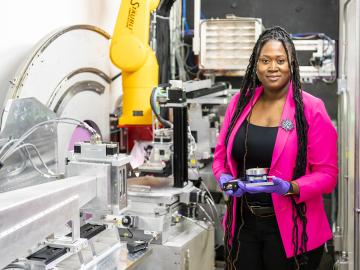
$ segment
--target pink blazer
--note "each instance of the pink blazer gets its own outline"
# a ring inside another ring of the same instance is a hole
[[[331,121],[321,100],[303,91],[304,112],[309,126],[308,133],[307,162],[307,170],[304,176],[296,180],[300,190],[300,195],[296,197],[296,203],[305,202],[307,210],[306,214],[308,221],[307,228],[308,242],[307,247],[309,251],[320,246],[332,237],[332,233],[326,215],[323,204],[322,194],[331,193],[336,186],[338,170],[337,163],[337,133]],[[214,155],[213,170],[215,176],[218,181],[221,174],[226,173],[237,177],[237,165],[231,154],[236,133],[250,111],[250,103],[246,106],[229,137],[228,148],[224,142],[228,128],[239,97],[239,92],[232,99],[228,106],[220,133]],[[273,152],[269,174],[290,181],[292,176],[295,165],[298,145],[296,127],[289,132],[279,127]],[[293,256],[292,231],[293,227],[291,198],[272,193],[272,198],[276,217],[285,251],[288,258]],[[286,101],[282,113],[281,120],[289,119],[295,124],[295,104],[293,98],[292,82],[290,83]],[[263,91],[263,87],[259,87],[255,90],[254,103],[257,101]],[[236,218],[234,218],[231,233],[231,240],[234,235]],[[232,210],[236,217],[236,200]],[[299,240],[302,231],[299,223]],[[226,156],[227,160],[225,165]]]

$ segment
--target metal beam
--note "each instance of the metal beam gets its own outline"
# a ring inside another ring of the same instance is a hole
[[[4,267],[17,258],[27,256],[29,252],[29,247],[34,247],[45,238],[63,228],[66,223],[71,221],[72,227],[73,238],[79,238],[80,234],[79,229],[80,225],[79,216],[79,211],[81,207],[96,197],[96,193],[97,177],[78,176],[34,186],[0,194],[0,248],[0,269]]]

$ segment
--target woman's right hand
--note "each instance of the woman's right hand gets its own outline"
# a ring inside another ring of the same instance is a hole
[[[238,180],[237,179],[238,188],[236,191],[230,190],[225,191],[225,194],[228,196],[240,197],[243,196],[246,191],[245,185],[242,181]],[[221,174],[220,179],[221,189],[223,189],[224,184],[230,181],[233,181],[234,179],[235,178],[231,175],[227,174]]]
[[[228,174],[221,174],[219,181],[220,181],[221,189],[222,189],[224,184],[232,180],[234,180],[234,177],[232,175]]]

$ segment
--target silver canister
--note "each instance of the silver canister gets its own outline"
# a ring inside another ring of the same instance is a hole
[[[267,178],[269,170],[268,168],[251,168],[246,170],[246,180],[250,182],[267,182]]]

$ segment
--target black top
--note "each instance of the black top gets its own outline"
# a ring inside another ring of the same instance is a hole
[[[270,168],[271,164],[273,151],[275,143],[278,127],[269,127],[257,126],[249,123],[247,141],[247,151],[245,169],[254,168]],[[243,167],[244,167],[245,139],[246,127],[248,122],[245,120],[238,130],[235,136],[232,151],[232,156],[238,165],[237,169],[239,178],[244,176]],[[266,193],[250,194],[246,194],[247,201],[251,204],[272,205],[271,195]]]

